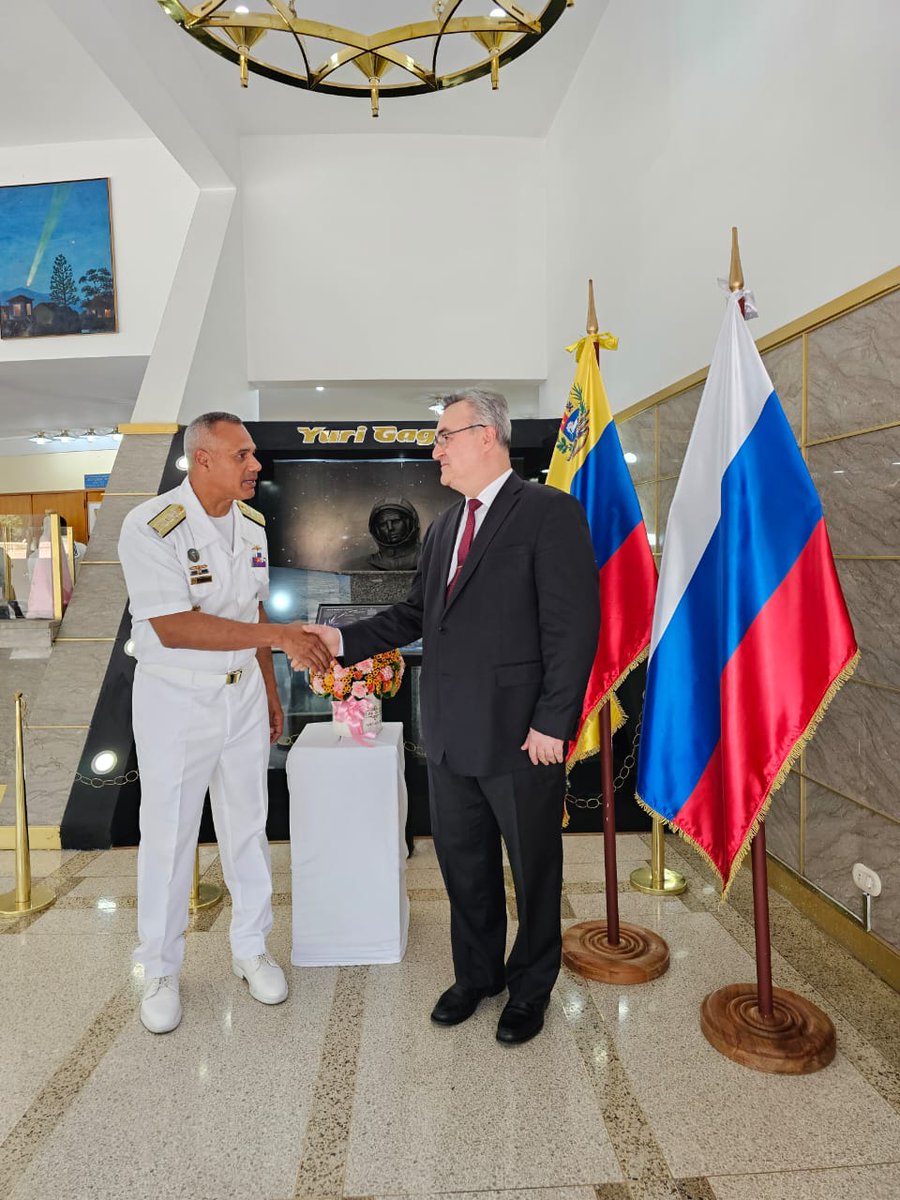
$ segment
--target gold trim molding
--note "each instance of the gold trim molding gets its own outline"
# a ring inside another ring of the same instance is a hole
[[[60,831],[58,826],[40,826],[30,825],[29,830],[29,842],[31,850],[57,850],[61,849]],[[15,850],[15,826],[0,826],[0,850]]]
[[[900,265],[867,282],[758,339],[756,345],[761,354],[779,347],[900,288]],[[615,421],[619,424],[658,404],[675,397],[706,381],[708,365],[615,414]]]
[[[831,938],[842,946],[895,990],[900,991],[900,953],[876,934],[865,932],[861,924],[813,885],[802,879],[777,859],[768,855],[768,872],[770,885]]]
[[[180,427],[178,424],[170,423],[161,423],[157,424],[119,424],[118,431],[124,435],[135,435],[174,434],[178,432]]]

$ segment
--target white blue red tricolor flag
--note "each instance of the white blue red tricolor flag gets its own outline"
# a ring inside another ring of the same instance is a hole
[[[857,644],[836,573],[819,498],[771,381],[742,316],[739,291],[731,294],[668,519],[651,639],[637,785],[640,801],[692,841],[718,872],[726,892],[777,787],[858,658]]]
[[[588,335],[569,349],[576,351],[576,374],[560,427],[546,482],[579,498],[586,512],[599,571],[600,636],[577,733],[566,758],[569,766],[600,751],[599,712],[608,701],[613,732],[624,719],[613,689],[646,654],[649,644],[657,575],[635,489],[623,453],[595,354],[595,344],[614,350],[618,344],[615,337],[609,333]]]

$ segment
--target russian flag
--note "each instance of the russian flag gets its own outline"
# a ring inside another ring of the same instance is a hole
[[[669,515],[650,648],[637,786],[640,801],[683,833],[705,855],[721,877],[726,892],[769,803],[833,696],[859,660],[856,640],[837,577],[819,498],[792,432],[743,317],[740,291],[731,294]]]
[[[576,351],[576,376],[560,426],[546,482],[579,498],[586,512],[599,571],[600,635],[577,734],[566,758],[569,766],[600,751],[599,712],[607,701],[611,702],[611,724],[614,731],[624,718],[613,689],[648,652],[657,575],[635,489],[624,456],[596,358],[595,343],[614,350],[618,342],[611,334],[592,334],[568,349]]]

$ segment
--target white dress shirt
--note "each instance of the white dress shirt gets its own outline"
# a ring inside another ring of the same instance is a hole
[[[478,499],[481,503],[480,507],[475,510],[474,519],[475,519],[473,541],[477,535],[489,508],[509,477],[514,472],[511,467],[491,482],[475,497],[466,497],[466,505],[470,499]],[[466,522],[464,509],[464,514],[458,528],[450,563],[448,578],[448,584],[455,574],[458,551],[463,535]]]

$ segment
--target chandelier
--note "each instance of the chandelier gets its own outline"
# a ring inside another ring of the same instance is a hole
[[[575,0],[529,0],[535,12],[512,0],[250,0],[207,0],[192,7],[178,0],[157,0],[170,17],[203,45],[239,65],[241,86],[248,86],[249,71],[288,85],[322,93],[370,98],[373,118],[378,116],[380,96],[406,96],[445,90],[490,73],[493,90],[498,89],[500,67],[532,48]],[[408,21],[378,32],[359,32],[330,23],[338,19],[349,20],[378,8],[388,19]]]

